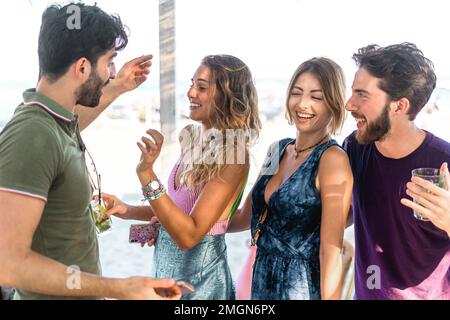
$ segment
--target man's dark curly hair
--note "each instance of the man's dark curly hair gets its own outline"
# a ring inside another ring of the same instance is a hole
[[[383,47],[374,44],[361,48],[353,55],[353,59],[360,68],[364,68],[373,76],[380,79],[379,85],[380,89],[386,92],[392,101],[398,100],[404,97],[410,101],[409,119],[414,120],[416,116],[425,105],[429,99],[436,85],[436,78],[433,63],[423,55],[422,51],[417,48],[415,44],[409,43],[402,43]]]

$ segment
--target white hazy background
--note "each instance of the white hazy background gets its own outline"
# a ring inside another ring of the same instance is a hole
[[[288,78],[299,63],[311,57],[323,55],[334,59],[345,69],[350,82],[354,69],[350,55],[360,47],[372,43],[383,45],[406,41],[415,42],[434,63],[440,81],[450,81],[449,45],[445,35],[450,28],[448,0],[380,0],[375,2],[362,0],[308,0],[226,0],[178,0],[176,4],[176,24],[177,74],[180,79],[189,79],[201,58],[207,54],[230,53],[243,59],[250,67],[256,79],[275,78]],[[2,81],[34,81],[37,77],[37,40],[42,12],[47,5],[56,1],[20,0],[10,0],[0,13],[0,22],[2,30],[2,48],[1,53]],[[158,0],[97,0],[97,4],[108,13],[118,13],[130,30],[130,44],[117,58],[118,65],[137,55],[150,52],[158,58]],[[150,81],[157,81],[158,63],[155,63],[154,76]],[[91,5],[95,1],[83,1]]]

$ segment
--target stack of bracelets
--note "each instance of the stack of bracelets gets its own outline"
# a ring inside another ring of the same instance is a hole
[[[143,194],[144,198],[144,201],[147,200],[151,201],[159,198],[166,193],[166,190],[164,186],[158,181],[159,185],[156,190],[150,187],[150,184],[146,186],[142,187]]]

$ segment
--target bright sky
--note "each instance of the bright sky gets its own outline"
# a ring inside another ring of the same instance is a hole
[[[301,62],[314,56],[328,56],[340,64],[346,72],[349,85],[353,79],[354,65],[350,55],[360,47],[372,43],[384,45],[406,41],[415,42],[434,63],[442,86],[450,87],[450,47],[445,35],[450,29],[449,2],[444,0],[380,0],[374,1],[360,0],[180,0],[176,2],[176,48],[177,78],[182,81],[190,79],[203,56],[215,53],[228,53],[238,56],[250,66],[256,80],[276,78],[288,80],[295,69]],[[41,14],[47,4],[55,1],[37,0],[9,0],[0,13],[0,21],[2,33],[1,70],[0,82],[28,81],[33,85],[38,73],[37,43]],[[158,0],[97,0],[98,5],[109,13],[119,13],[125,23],[129,26],[131,34],[129,45],[117,58],[118,65],[138,55],[149,52],[155,55],[154,77],[148,80],[158,82]],[[91,4],[95,1],[84,1]]]

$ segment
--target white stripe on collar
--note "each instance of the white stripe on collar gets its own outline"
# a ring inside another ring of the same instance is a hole
[[[23,104],[27,106],[31,105],[35,105],[34,104],[42,108],[52,115],[67,122],[72,122],[73,120],[62,116],[52,110],[47,106],[41,103],[41,102],[34,101],[30,101]]]

